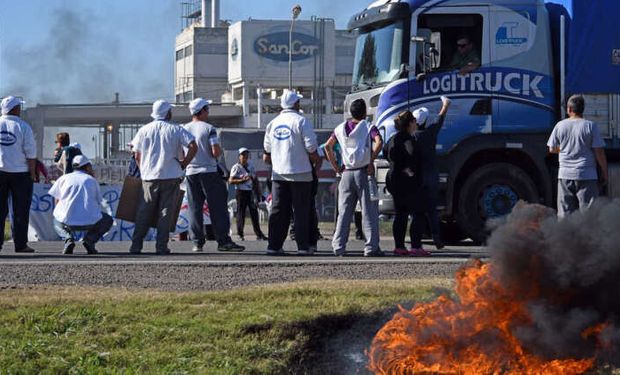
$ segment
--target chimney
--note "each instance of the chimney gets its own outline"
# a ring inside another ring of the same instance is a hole
[[[201,15],[201,27],[207,27],[207,0],[202,0]]]
[[[219,0],[211,0],[211,27],[214,28],[219,26],[220,16],[220,7]]]

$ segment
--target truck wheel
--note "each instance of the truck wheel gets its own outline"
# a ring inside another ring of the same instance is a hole
[[[493,163],[484,166],[474,172],[465,182],[461,189],[459,196],[457,219],[461,229],[476,243],[484,243],[489,234],[485,227],[486,219],[498,218],[509,214],[516,203],[520,200],[535,203],[539,203],[539,194],[536,186],[527,173],[517,166],[506,163]]]

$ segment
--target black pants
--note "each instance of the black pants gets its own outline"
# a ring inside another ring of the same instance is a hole
[[[311,216],[311,182],[272,181],[272,208],[269,220],[269,249],[274,250],[281,250],[287,235],[292,211],[293,215],[295,234],[295,239],[299,250],[308,250],[310,239],[309,232]]]
[[[0,248],[2,247],[4,239],[4,229],[6,218],[8,214],[8,207],[9,197],[11,197],[12,205],[12,236],[14,243],[16,249],[21,250],[27,246],[28,238],[28,229],[30,208],[32,199],[33,189],[33,182],[28,172],[22,173],[9,173],[0,171],[0,225],[2,228],[2,235],[0,235]]]
[[[433,240],[437,243],[440,239],[440,228],[438,212],[437,213],[438,190],[438,186],[426,186],[421,188],[420,193],[415,199],[421,200],[413,205],[419,209],[413,209],[412,218],[413,223],[411,227],[411,240],[413,248],[420,248],[422,245],[421,241],[426,228],[427,221],[430,229]]]
[[[409,217],[413,212],[412,195],[406,192],[394,192],[392,195],[394,204],[395,214],[393,225],[393,236],[395,243],[395,248],[405,249],[405,239]]]
[[[236,190],[237,214],[236,213],[237,226],[237,233],[240,237],[244,235],[244,230],[246,213],[246,209],[249,210],[254,232],[258,238],[263,237],[263,234],[260,227],[259,220],[258,210],[253,198],[253,193],[249,190]]]

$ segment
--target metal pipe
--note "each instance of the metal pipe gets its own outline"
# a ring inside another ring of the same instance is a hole
[[[560,115],[560,119],[564,117],[566,113],[566,55],[566,32],[565,17],[563,14],[560,18],[560,77],[560,95],[562,114]]]
[[[207,0],[202,0],[201,9],[201,26],[203,27],[207,27]]]
[[[261,129],[261,125],[262,105],[262,86],[259,84],[257,88],[257,128]]]
[[[292,36],[294,24],[295,21],[301,12],[301,6],[299,5],[295,5],[292,10],[292,18],[289,33],[289,81],[288,86],[289,90],[292,90]]]
[[[211,27],[213,28],[218,27],[220,16],[220,7],[219,0],[211,0]]]

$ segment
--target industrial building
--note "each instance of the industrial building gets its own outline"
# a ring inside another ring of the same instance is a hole
[[[264,127],[279,111],[279,97],[288,84],[289,34],[292,20],[246,20],[233,23],[219,20],[219,5],[217,0],[195,1],[184,3],[182,19],[185,27],[176,39],[175,90],[176,101],[181,103],[189,101],[196,97],[210,98],[217,102],[232,103],[242,108],[243,115],[239,125],[243,127]],[[311,20],[295,21],[291,39],[293,67],[292,71],[293,87],[303,94],[302,109],[312,120],[316,128],[333,127],[342,120],[344,98],[351,85],[351,81],[356,34],[343,30],[336,30],[333,19],[312,17]]]

